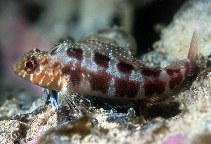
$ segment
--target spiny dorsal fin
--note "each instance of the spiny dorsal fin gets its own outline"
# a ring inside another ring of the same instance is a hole
[[[117,46],[114,45],[110,43],[94,39],[85,39],[80,41],[74,45],[73,46],[73,47],[77,47],[77,45],[86,49],[91,49],[96,52],[100,53],[100,54],[109,56],[112,60],[113,59],[117,60],[121,62],[122,61],[128,64],[130,64],[134,66],[134,67],[138,69],[141,68],[145,68],[146,66],[141,61],[136,58],[132,56],[130,51],[125,51],[124,48]]]
[[[53,54],[63,51],[65,51],[73,45],[73,42],[71,40],[68,40],[64,41],[60,43],[55,43],[53,47],[49,52],[51,55],[55,55]]]

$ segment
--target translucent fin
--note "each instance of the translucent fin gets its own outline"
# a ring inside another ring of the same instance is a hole
[[[206,58],[204,58],[204,56],[202,54],[198,53],[198,40],[196,32],[194,31],[190,45],[190,47],[187,59],[190,61],[191,68],[192,72],[195,71],[194,73],[197,74],[203,69],[204,69],[208,66],[205,65],[207,65]]]
[[[132,100],[127,100],[121,99],[115,100],[117,99],[111,99],[100,97],[96,97],[92,96],[90,100],[92,100],[92,104],[95,108],[99,109],[102,108],[106,110],[113,110],[117,112],[127,112],[128,109],[135,106],[137,104]]]
[[[194,31],[190,45],[188,56],[187,58],[189,59],[191,64],[194,64],[196,60],[197,56],[198,48],[197,36],[195,31]]]
[[[109,59],[110,57],[112,61],[122,61],[128,64],[129,64],[133,65],[135,69],[143,68],[147,67],[146,65],[141,62],[141,61],[136,58],[132,56],[130,51],[125,51],[125,49],[121,47],[113,45],[107,42],[102,41],[94,39],[88,39],[80,41],[74,45],[72,46],[75,48],[82,48],[88,50],[94,50],[94,51],[99,53],[103,55],[109,56]]]
[[[164,70],[170,69],[173,70],[178,70],[184,68],[185,68],[185,64],[187,61],[188,59],[189,61],[191,66],[195,65],[196,63],[197,56],[198,46],[196,32],[194,31],[190,45],[189,51],[187,59],[181,60],[177,62],[175,62],[165,67]]]
[[[59,106],[63,107],[61,106],[66,106],[73,110],[74,113],[79,114],[83,114],[87,112],[91,106],[91,103],[87,97],[81,94],[73,92],[66,88],[63,89],[63,90],[58,93],[59,101],[60,99]]]
[[[144,100],[143,100],[145,104],[150,105],[151,105],[163,102],[167,100],[171,97],[173,97],[171,96],[175,94],[175,93],[171,91],[171,92],[166,93],[159,95],[152,96]]]
[[[73,40],[66,40],[60,43],[55,43],[53,47],[49,52],[51,54],[53,54],[61,51],[65,51],[73,45]]]

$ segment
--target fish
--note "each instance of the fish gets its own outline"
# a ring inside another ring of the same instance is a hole
[[[19,59],[15,63],[12,67],[13,71],[19,76],[24,79],[43,88],[47,89],[49,95],[57,95],[58,99],[53,98],[52,102],[56,103],[57,107],[67,102],[70,107],[78,107],[81,105],[90,105],[90,101],[82,101],[83,97],[91,96],[108,99],[112,101],[118,101],[122,100],[127,101],[136,101],[148,99],[155,97],[161,98],[165,95],[181,86],[198,73],[199,64],[197,64],[198,48],[196,32],[194,32],[191,40],[187,58],[182,60],[177,61],[163,68],[151,68],[147,66],[134,56],[131,53],[128,49],[121,47],[101,38],[90,36],[82,39],[75,43],[67,40],[54,46],[50,51],[40,51],[39,49],[35,48],[25,54]]]

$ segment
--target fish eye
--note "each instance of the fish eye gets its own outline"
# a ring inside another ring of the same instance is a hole
[[[36,58],[32,57],[27,58],[24,62],[24,70],[28,72],[32,72],[36,69],[38,64]]]

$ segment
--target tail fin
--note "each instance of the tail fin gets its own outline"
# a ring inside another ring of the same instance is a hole
[[[189,51],[187,59],[189,60],[191,65],[195,65],[196,63],[196,61],[198,53],[198,45],[196,32],[194,31],[190,45]]]
[[[198,44],[197,40],[198,41],[196,33],[196,31],[194,31],[190,45],[190,47],[187,59],[189,60],[190,66],[191,70],[190,68],[190,72],[189,76],[196,77],[198,77],[198,75],[202,69],[204,69],[206,66],[206,61],[201,54],[198,53]]]

